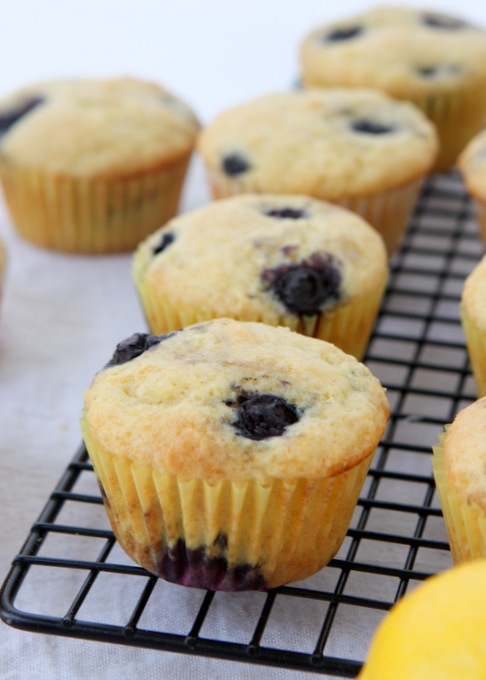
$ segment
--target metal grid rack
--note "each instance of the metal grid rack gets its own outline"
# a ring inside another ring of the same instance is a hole
[[[341,677],[355,677],[362,665],[377,624],[394,602],[426,577],[452,565],[445,530],[431,472],[430,451],[445,423],[450,422],[457,411],[475,399],[475,387],[470,371],[457,309],[464,280],[483,254],[469,200],[457,173],[448,173],[428,180],[399,253],[393,257],[389,283],[365,361],[387,388],[392,411],[389,426],[376,455],[343,546],[329,566],[310,579],[265,593],[226,594],[187,589],[161,582],[130,561],[119,548],[110,530],[84,446],[77,452],[32,529],[3,586],[1,596],[1,616],[5,622],[19,629],[316,672]],[[212,633],[211,619],[224,620],[226,610],[241,607],[238,630],[227,631],[225,640]],[[130,603],[121,608],[117,620],[105,620],[103,594],[116,598],[121,591]],[[61,579],[71,587],[72,600],[60,603],[56,588]],[[170,612],[174,607],[185,612],[186,623],[175,630]]]

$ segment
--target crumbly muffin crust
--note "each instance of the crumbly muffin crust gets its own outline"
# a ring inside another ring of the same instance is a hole
[[[189,153],[194,144],[199,127],[196,117],[187,105],[157,84],[128,78],[94,81],[88,80],[43,82],[24,88],[0,101],[0,161],[6,164],[41,170],[53,175],[64,175],[93,178],[135,176],[178,161]]]
[[[328,312],[363,294],[384,286],[387,278],[387,256],[382,237],[358,215],[337,206],[303,196],[261,195],[241,195],[212,203],[191,213],[177,217],[140,244],[134,257],[133,272],[138,287],[148,286],[152,292],[170,300],[173,307],[193,307],[208,318],[225,316],[251,320],[263,320],[276,326],[283,322],[290,327],[295,317]],[[298,296],[301,288],[308,292],[309,305],[318,303],[318,309],[312,310],[292,305],[294,296],[299,303]],[[290,277],[311,272],[301,285]],[[287,284],[283,291],[277,287],[281,280]]]
[[[463,179],[470,194],[480,201],[486,202],[486,132],[481,132],[471,140],[458,159],[458,163]]]
[[[352,468],[374,451],[385,428],[389,413],[389,406],[381,385],[366,367],[331,344],[267,325],[219,319],[190,327],[164,337],[134,359],[101,370],[86,393],[83,417],[85,428],[98,445],[113,456],[148,465],[156,471],[173,473],[184,479],[204,478],[208,482],[229,479],[235,482],[253,479],[315,479],[334,476]],[[241,434],[242,402],[260,395],[270,395],[285,403],[297,418],[288,418],[280,435],[254,439]]]
[[[311,90],[269,94],[221,113],[199,136],[199,149],[210,174],[225,176],[234,182],[238,192],[299,193],[333,201],[367,195],[401,186],[426,173],[432,165],[438,149],[437,137],[433,126],[417,108],[408,103],[395,101],[378,91],[355,89]]]
[[[381,7],[346,19],[316,28],[304,40],[301,51],[301,62],[304,81],[309,85],[375,87],[384,90],[393,96],[404,99],[419,97],[431,92],[453,92],[486,82],[486,31],[455,17],[431,11],[398,7]]]
[[[483,397],[458,413],[454,421],[448,428],[443,444],[446,468],[449,482],[453,488],[467,499],[468,504],[476,504],[486,513],[486,398]]]
[[[486,316],[484,304],[486,293],[486,255],[481,260],[467,277],[464,283],[461,300],[461,304],[467,307],[467,311],[469,316],[477,328],[486,332]]]

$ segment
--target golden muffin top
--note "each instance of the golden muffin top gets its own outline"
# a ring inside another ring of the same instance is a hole
[[[213,176],[223,176],[234,185],[235,193],[255,192],[264,193],[306,194],[325,200],[341,200],[396,188],[424,174],[431,168],[439,148],[434,125],[412,104],[394,100],[378,90],[347,89],[307,90],[268,94],[223,112],[203,130],[199,138],[198,146],[209,173]]]
[[[322,86],[377,87],[400,99],[424,96],[430,93],[451,92],[486,84],[486,30],[471,25],[461,19],[432,11],[400,7],[379,7],[370,11],[316,28],[305,38],[301,50],[301,64],[303,81],[309,86]]]
[[[201,318],[224,317],[264,321],[273,325],[297,326],[299,318],[332,312],[338,306],[385,285],[388,269],[386,250],[381,236],[358,215],[338,206],[304,196],[262,195],[251,194],[238,196],[214,202],[190,213],[176,217],[140,244],[133,259],[134,278],[140,292],[147,288],[160,299],[169,299],[172,307],[199,311]]]
[[[390,409],[383,387],[365,366],[330,343],[304,336],[285,328],[219,318],[162,336],[136,334],[119,345],[110,364],[98,373],[85,395],[82,429],[102,448],[113,455],[149,465],[159,472],[171,472],[186,479],[203,478],[210,481],[278,478],[285,479],[330,477],[351,469],[374,451],[385,429]]]
[[[120,78],[109,80],[54,81],[36,84],[20,90],[0,101],[0,158],[2,162],[59,175],[98,177],[114,177],[140,174],[177,161],[192,149],[199,127],[196,118],[188,106],[158,85],[129,78]]]

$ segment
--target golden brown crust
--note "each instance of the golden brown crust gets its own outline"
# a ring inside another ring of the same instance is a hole
[[[461,411],[456,417],[453,423],[448,427],[444,443],[444,452],[448,481],[455,490],[467,499],[468,503],[476,504],[486,513],[486,398],[483,397]]]
[[[381,236],[359,216],[340,207],[304,196],[262,195],[238,196],[211,203],[191,213],[175,218],[139,245],[132,266],[138,288],[148,287],[153,294],[170,300],[176,308],[196,308],[208,318],[225,316],[253,320],[264,320],[276,326],[283,318],[288,326],[295,315],[282,304],[265,283],[265,272],[311,260],[316,257],[331,257],[341,279],[341,296],[332,306],[346,304],[358,296],[367,295],[377,288],[383,288],[388,273],[387,256]],[[298,219],[285,219],[268,216],[268,211],[284,209],[299,211],[305,216]],[[175,238],[172,244],[158,256],[153,253],[166,232]]]
[[[148,465],[160,472],[169,472],[187,478],[247,480],[253,478],[320,478],[334,476],[352,468],[374,451],[384,431],[389,413],[389,405],[379,381],[360,363],[331,344],[267,325],[220,319],[191,327],[170,337],[129,362],[102,370],[86,393],[83,427],[102,448],[115,456]],[[286,428],[283,434],[256,441],[239,434],[232,423],[236,420],[235,401],[241,393],[277,395],[293,404],[300,414],[299,420]]]
[[[41,170],[52,175],[111,179],[142,175],[175,163],[191,153],[198,129],[198,123],[192,111],[181,101],[156,84],[138,81],[130,77],[103,81],[59,81],[36,84],[12,94],[0,102],[0,110],[14,108],[28,98],[40,96],[44,101],[16,123],[3,137],[0,151],[2,162]]]
[[[304,40],[301,50],[301,61],[304,81],[311,86],[324,86],[375,87],[401,99],[413,99],[433,93],[459,93],[464,90],[486,85],[486,31],[439,13],[401,7],[380,7],[337,22],[316,28]],[[358,26],[361,32],[350,39],[338,40],[325,39],[335,30],[344,30]],[[457,27],[448,28],[430,24],[425,17],[431,17],[439,23],[457,22]]]
[[[377,91],[357,89],[332,89],[269,94],[221,113],[199,136],[198,146],[212,179],[220,176],[229,182],[221,169],[222,160],[229,154],[237,153],[248,161],[251,168],[233,179],[238,192],[304,194],[331,201],[367,195],[399,187],[428,172],[437,156],[438,142],[434,127],[413,104],[395,101]],[[380,134],[360,133],[353,129],[353,124],[362,121],[376,123],[390,129],[390,133]]]

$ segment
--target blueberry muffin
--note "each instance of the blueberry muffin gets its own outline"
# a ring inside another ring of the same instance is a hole
[[[440,438],[440,443],[434,447],[433,467],[438,492],[448,533],[454,564],[480,557],[486,557],[486,397],[483,397],[461,411]]]
[[[388,271],[387,253],[381,236],[359,216],[340,207],[307,197],[260,194],[238,196],[214,202],[193,212],[175,218],[140,244],[133,258],[133,276],[151,332],[157,334],[165,333],[205,320],[221,317],[286,326],[293,330],[329,341],[359,359],[363,356],[373,327],[386,284]]]
[[[266,95],[223,112],[200,135],[198,146],[206,166],[214,198],[240,193],[302,194],[340,204],[362,215],[383,237],[390,255],[397,248],[424,177],[432,166],[437,150],[437,139],[432,124],[411,104],[395,101],[378,91],[349,89],[300,91]]]
[[[126,78],[104,81],[60,81],[36,84],[21,90],[0,101],[0,178],[12,220],[21,235],[36,245],[67,252],[102,253],[131,250],[146,236],[176,213],[183,181],[199,127],[194,115],[186,105],[158,85]]]
[[[486,396],[486,316],[484,302],[486,295],[486,255],[482,259],[465,280],[460,303],[460,311],[461,321],[466,341],[471,367],[476,383],[478,397]]]
[[[305,38],[301,51],[302,80],[306,85],[316,87],[371,87],[379,89],[398,99],[411,101],[424,111],[437,128],[441,147],[434,169],[441,172],[454,164],[459,154],[471,138],[482,128],[486,115],[486,31],[471,25],[461,19],[430,11],[397,7],[382,7],[317,28]]]
[[[389,408],[382,386],[366,367],[331,344],[266,324],[217,319],[162,336],[136,334],[120,343],[110,363],[98,373],[86,394],[81,424],[83,436],[103,493],[106,510],[119,543],[132,559],[157,576],[177,584],[215,590],[265,590],[292,581],[303,579],[321,569],[336,553],[346,533],[366,472],[387,423]]]
[[[481,132],[472,139],[461,154],[458,160],[459,169],[466,187],[473,200],[473,204],[479,228],[479,232],[484,246],[486,246],[486,132]]]
[[[486,559],[456,567],[429,578],[394,606],[379,628],[362,671],[358,676],[358,680],[461,680],[483,680],[485,676],[486,660],[486,647],[484,643],[484,631],[486,624]]]

